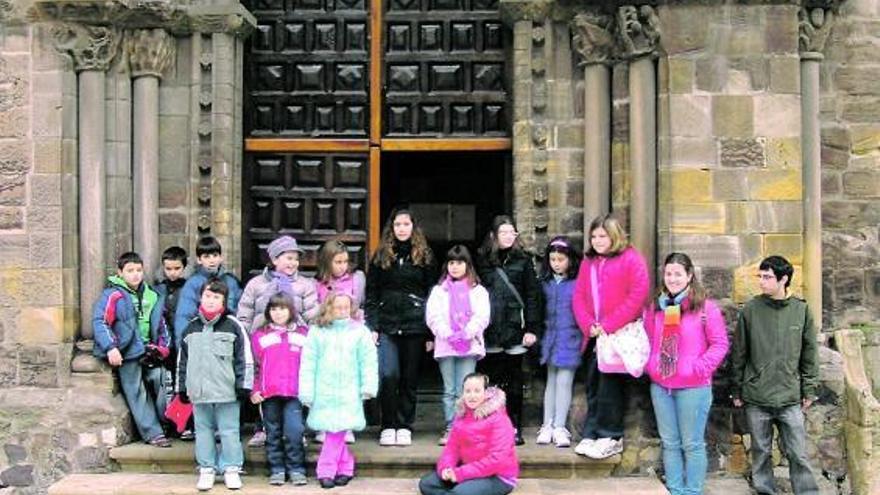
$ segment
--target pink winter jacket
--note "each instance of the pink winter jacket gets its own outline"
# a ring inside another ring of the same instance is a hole
[[[434,358],[469,356],[480,358],[485,357],[485,348],[483,333],[490,321],[490,301],[488,291],[481,285],[477,285],[469,290],[469,299],[472,315],[465,327],[464,331],[470,339],[470,350],[465,354],[458,354],[449,342],[452,333],[449,314],[449,291],[441,285],[435,285],[431,292],[426,305],[426,324],[435,336]]]
[[[267,325],[256,330],[251,337],[251,344],[256,368],[254,382],[253,392],[259,392],[264,399],[272,397],[297,397],[299,392],[299,373],[302,350],[308,331],[307,327],[301,326],[294,329],[279,329],[273,326]]]
[[[651,346],[651,350],[646,369],[653,382],[665,388],[675,389],[711,386],[714,372],[721,364],[729,349],[729,342],[725,322],[720,310],[712,300],[706,300],[701,311],[689,311],[688,304],[690,300],[686,299],[682,302],[682,314],[678,344],[678,357],[675,374],[667,378],[661,378],[659,371],[659,358],[663,332],[664,312],[654,307],[646,311],[645,326]],[[701,316],[705,314],[705,325]]]
[[[514,485],[519,475],[519,465],[514,442],[514,428],[506,412],[504,391],[491,386],[487,391],[487,400],[476,409],[468,409],[460,398],[456,406],[456,416],[447,442],[436,465],[436,473],[441,477],[443,469],[452,468],[458,483],[473,479],[497,476]]]
[[[607,333],[614,333],[628,323],[634,321],[640,317],[649,293],[649,279],[646,264],[643,257],[632,247],[628,247],[616,256],[608,257],[603,256],[585,257],[580,267],[575,286],[572,303],[572,308],[578,325],[585,336],[583,346],[586,347],[592,325],[596,322],[591,284],[591,266],[595,264],[598,268],[599,290],[599,323]]]

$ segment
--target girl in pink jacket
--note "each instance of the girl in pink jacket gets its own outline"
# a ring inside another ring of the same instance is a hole
[[[423,477],[418,485],[422,495],[506,495],[515,488],[519,474],[519,465],[514,442],[514,429],[505,409],[505,396],[503,390],[488,386],[488,376],[478,373],[473,373],[464,378],[463,395],[457,405],[456,417],[447,442],[436,465],[435,471]]]
[[[628,379],[626,374],[601,372],[598,367],[595,338],[603,333],[611,334],[641,317],[649,292],[649,277],[644,259],[629,243],[620,223],[612,215],[608,214],[592,220],[589,230],[589,247],[581,264],[575,284],[572,306],[576,321],[584,336],[585,358],[587,368],[586,395],[588,410],[582,433],[582,440],[575,449],[576,453],[595,459],[602,459],[621,453],[623,449],[622,439],[624,434],[625,390]]]
[[[284,485],[286,475],[294,485],[306,485],[305,453],[302,440],[304,428],[302,413],[302,405],[299,400],[299,373],[301,353],[306,339],[307,327],[296,325],[296,314],[292,300],[285,293],[277,293],[269,299],[263,316],[268,323],[255,331],[250,338],[256,368],[251,400],[253,404],[261,405],[266,436],[265,444],[270,472],[270,485]]]
[[[672,252],[663,263],[663,283],[656,302],[646,314],[645,321],[651,349],[647,370],[652,380],[651,395],[662,445],[662,455],[667,487],[672,495],[702,495],[707,466],[705,430],[712,399],[712,375],[721,364],[729,349],[728,335],[721,311],[713,301],[706,299],[706,292],[695,275],[693,263],[686,254]]]

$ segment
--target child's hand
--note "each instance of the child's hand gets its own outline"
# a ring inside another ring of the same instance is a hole
[[[432,341],[427,341],[426,340],[425,345],[426,352],[432,352],[434,348],[434,342]]]
[[[363,401],[369,400],[373,398],[373,396],[367,393],[363,393],[362,392],[361,397]]]
[[[456,478],[454,472],[452,468],[446,467],[441,473],[441,478],[444,480],[454,483],[456,482]]]
[[[374,344],[378,346],[379,344],[379,333],[375,331],[372,331],[371,333],[372,339]]]
[[[118,348],[112,348],[107,354],[107,359],[110,365],[114,367],[120,367],[123,363],[123,358]]]
[[[533,333],[529,332],[527,332],[523,335],[522,344],[522,345],[526,347],[530,347],[535,344],[537,340],[537,336]]]
[[[257,404],[259,404],[265,400],[259,392],[253,392],[250,397],[251,402],[256,405]]]
[[[591,327],[590,332],[590,336],[593,337],[597,337],[601,334],[604,333],[604,329],[597,323]]]

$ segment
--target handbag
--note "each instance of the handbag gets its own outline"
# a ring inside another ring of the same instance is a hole
[[[176,395],[169,403],[165,411],[165,417],[173,423],[178,433],[182,433],[186,429],[186,425],[193,413],[193,405],[190,403],[183,403],[180,399],[180,395]]]
[[[637,378],[642,375],[650,354],[650,345],[642,318],[628,323],[613,333],[600,335],[597,339],[596,346],[596,351],[599,370],[604,373],[627,373]],[[591,268],[591,281],[594,310],[596,321],[599,321],[599,299],[598,276],[595,264]]]

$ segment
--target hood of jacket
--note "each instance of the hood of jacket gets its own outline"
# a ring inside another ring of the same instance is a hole
[[[506,404],[506,396],[503,390],[497,387],[490,387],[486,389],[486,400],[471,412],[475,419],[483,419],[503,409]],[[466,415],[469,410],[465,404],[463,398],[459,398],[456,403],[456,417],[462,417]]]

